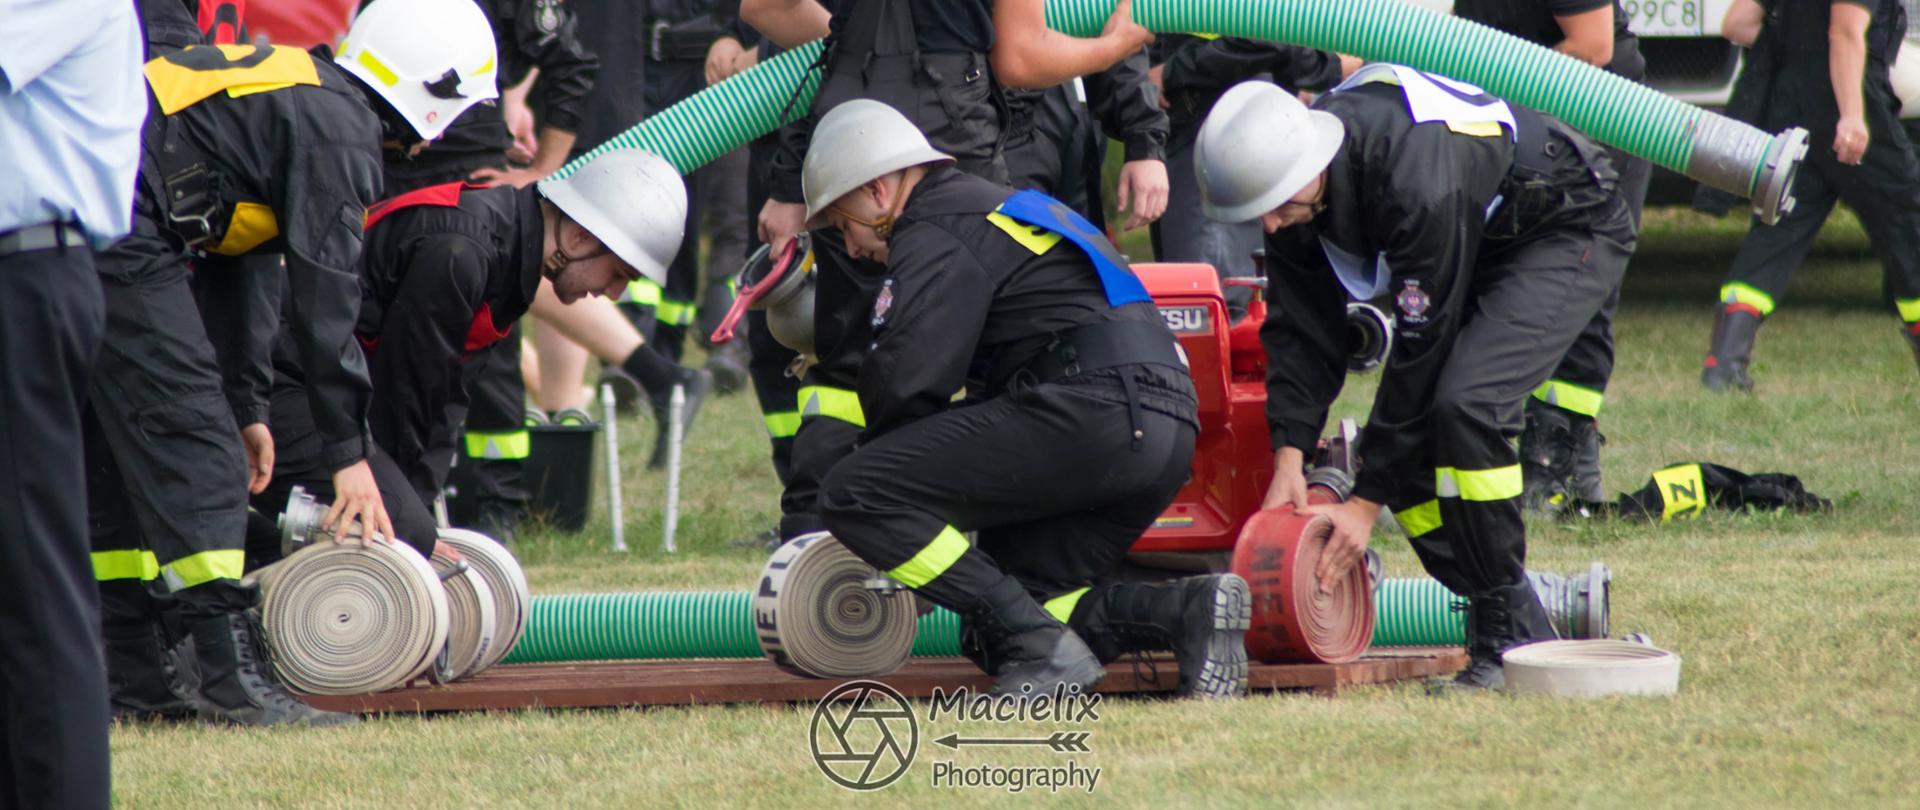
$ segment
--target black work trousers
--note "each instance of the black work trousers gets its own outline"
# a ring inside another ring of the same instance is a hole
[[[0,808],[106,808],[110,798],[108,691],[101,648],[100,616],[93,575],[85,543],[87,514],[81,419],[91,365],[103,335],[104,311],[92,253],[84,248],[57,248],[0,256],[0,621]]]
[[[1590,417],[1597,416],[1614,364],[1613,322],[1620,298],[1620,284],[1616,284],[1599,311],[1588,323],[1544,385],[1534,392],[1535,397],[1564,409]],[[1652,173],[1652,163],[1617,149],[1609,149],[1609,154],[1620,177],[1617,194],[1627,206],[1637,232]]]
[[[811,495],[802,503],[797,494],[788,491],[795,449],[796,435],[802,426],[797,397],[800,381],[787,372],[798,355],[774,339],[767,328],[765,312],[751,310],[747,315],[748,374],[769,434],[772,464],[783,490],[780,502],[782,518],[778,532],[782,540],[789,539],[806,530],[790,533],[786,528],[789,515],[813,512]],[[747,253],[758,249],[758,213],[769,197],[767,176],[775,144],[772,138],[765,137],[749,143],[746,198],[746,219],[742,235]],[[817,517],[808,522],[817,523]]]
[[[191,290],[184,260],[163,262],[117,261],[110,250],[97,264],[106,307],[106,333],[90,381],[87,428],[89,514],[96,573],[101,580],[156,580],[173,595],[185,622],[246,608],[253,603],[253,593],[238,582],[244,566],[247,496],[247,464],[232,410],[223,390],[221,373]],[[103,591],[109,598],[125,589]]]
[[[1431,468],[1411,466],[1399,476],[1389,502],[1429,574],[1456,593],[1469,596],[1524,582],[1525,540],[1521,509],[1522,477],[1513,440],[1521,432],[1523,400],[1543,383],[1618,286],[1636,239],[1627,206],[1617,205],[1611,213],[1530,237],[1516,244],[1484,243],[1472,279],[1473,298],[1431,393],[1424,430]],[[1419,392],[1398,392],[1390,369],[1380,396],[1423,395]]]
[[[532,499],[524,481],[525,460],[530,450],[530,438],[526,426],[526,398],[524,378],[521,371],[522,326],[517,322],[506,337],[462,359],[464,385],[468,401],[465,414],[462,464],[474,464],[472,485],[476,487],[475,502],[490,501],[497,507],[523,513]],[[470,521],[472,516],[460,516]]]
[[[1118,381],[1097,379],[1078,384],[1042,383],[905,424],[860,447],[836,465],[823,481],[819,507],[827,528],[856,555],[935,602],[967,616],[985,610],[982,594],[1005,574],[1015,578],[1039,601],[1080,590],[1119,567],[1128,549],[1171,502],[1188,477],[1196,432],[1188,422],[1150,410],[1142,411],[1137,447],[1127,405],[1089,394],[1084,385],[1119,385]],[[961,533],[978,532],[979,546],[970,548]]]

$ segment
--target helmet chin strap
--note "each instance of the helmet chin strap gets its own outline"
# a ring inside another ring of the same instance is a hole
[[[850,221],[869,227],[882,239],[887,239],[904,206],[908,193],[927,172],[925,166],[914,166],[905,170],[888,211],[881,216],[872,220],[862,219],[835,205],[829,207]]]
[[[550,281],[557,281],[559,275],[566,267],[574,262],[587,260],[611,253],[610,249],[601,243],[598,249],[589,253],[576,256],[567,252],[562,234],[556,234],[554,251],[542,261],[542,274]],[[559,226],[563,231],[566,223],[572,220],[563,218]],[[573,224],[576,228],[580,227],[577,222]]]

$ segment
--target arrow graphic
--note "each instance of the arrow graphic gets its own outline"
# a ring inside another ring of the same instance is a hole
[[[1032,738],[962,738],[957,733],[934,739],[935,743],[954,750],[964,746],[986,747],[993,746],[1027,746],[1046,747],[1057,753],[1090,752],[1087,742],[1093,732],[1081,731],[1077,732],[1056,732],[1046,737]]]

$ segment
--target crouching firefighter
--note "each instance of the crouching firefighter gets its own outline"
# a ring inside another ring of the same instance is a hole
[[[1207,215],[1221,221],[1261,220],[1266,231],[1271,313],[1261,332],[1269,364],[1267,410],[1278,468],[1266,505],[1287,503],[1331,517],[1335,532],[1317,573],[1326,586],[1360,559],[1381,506],[1391,507],[1429,574],[1469,601],[1470,666],[1451,683],[1473,687],[1502,687],[1501,653],[1514,646],[1556,637],[1524,571],[1523,477],[1512,441],[1521,429],[1523,401],[1543,382],[1619,281],[1635,241],[1635,229],[1606,152],[1556,120],[1485,95],[1476,88],[1392,65],[1368,66],[1308,108],[1277,86],[1249,83],[1234,87],[1215,107],[1199,133],[1197,169]],[[1348,294],[1362,301],[1385,295],[1393,302],[1396,336],[1359,450],[1360,465],[1352,500],[1342,505],[1307,507],[1301,470],[1344,380],[1344,303]]]
[[[864,561],[963,617],[965,651],[996,679],[995,693],[1018,695],[1093,685],[1105,673],[1101,662],[1131,650],[1180,651],[1184,694],[1235,695],[1245,687],[1246,584],[1231,575],[1156,585],[1099,585],[1185,482],[1197,429],[1192,381],[1166,327],[1126,261],[1083,219],[1046,195],[1012,190],[962,172],[899,112],[875,100],[852,100],[823,116],[802,169],[809,220],[822,217],[843,235],[849,255],[885,266],[867,317],[873,338],[858,373],[858,397],[866,423],[856,446],[822,481],[819,510],[828,529]]]
[[[352,331],[359,303],[358,270],[365,207],[379,197],[382,120],[402,120],[391,85],[405,85],[449,118],[482,97],[459,89],[492,64],[492,44],[481,19],[477,38],[463,38],[455,5],[431,30],[412,30],[370,10],[349,33],[360,64],[381,64],[384,78],[372,84],[339,69],[323,54],[273,47],[193,45],[198,33],[180,0],[145,2],[152,57],[145,67],[149,101],[131,235],[100,255],[97,265],[105,295],[107,331],[92,378],[87,428],[93,561],[102,596],[109,679],[117,714],[183,716],[196,708],[209,719],[248,725],[337,723],[353,717],[314,711],[288,694],[263,658],[247,614],[256,593],[241,582],[248,492],[263,488],[272,474],[272,438],[267,429],[268,350],[280,328],[280,299],[289,301],[288,339],[304,365],[324,467],[337,496],[327,525],[344,530],[357,520],[390,538],[393,532],[369,466],[363,426],[370,391],[366,368]],[[178,658],[163,651],[190,633],[192,655]],[[198,670],[198,690],[184,677]]]

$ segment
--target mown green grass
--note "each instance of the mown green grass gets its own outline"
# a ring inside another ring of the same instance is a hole
[[[1416,685],[1361,690],[1333,700],[1297,694],[1263,695],[1221,705],[1133,699],[1106,702],[1083,764],[1104,769],[1097,792],[1058,800],[1101,806],[1562,807],[1876,807],[1920,805],[1920,555],[1915,554],[1920,472],[1920,376],[1880,302],[1879,272],[1854,221],[1836,220],[1759,341],[1757,397],[1707,395],[1696,383],[1715,288],[1745,224],[1662,210],[1651,214],[1619,322],[1619,365],[1603,420],[1609,489],[1633,489],[1664,463],[1707,459],[1749,471],[1792,471],[1839,504],[1830,516],[1712,515],[1688,524],[1536,525],[1530,541],[1534,566],[1565,570],[1601,558],[1615,570],[1613,621],[1620,631],[1641,630],[1686,659],[1677,698],[1576,701],[1501,696],[1431,699]],[[1007,801],[1003,791],[937,789],[926,784],[932,758],[971,764],[1057,764],[1054,754],[923,749],[906,779],[875,795],[853,795],[822,778],[807,755],[808,708],[749,706],[379,718],[350,729],[245,731],[187,726],[120,726],[113,734],[117,799],[127,807],[819,807],[932,803],[978,806]],[[776,491],[757,414],[748,396],[712,402],[692,437],[678,555],[658,550],[662,477],[640,470],[648,424],[623,421],[629,554],[610,553],[604,506],[582,535],[529,531],[520,546],[536,591],[747,588],[761,555],[727,543],[772,524]],[[1419,568],[1401,540],[1378,537],[1390,574],[1413,575]],[[1055,728],[1002,729],[944,721],[934,732],[1013,733]],[[1362,415],[1370,383],[1348,390],[1340,411]]]

